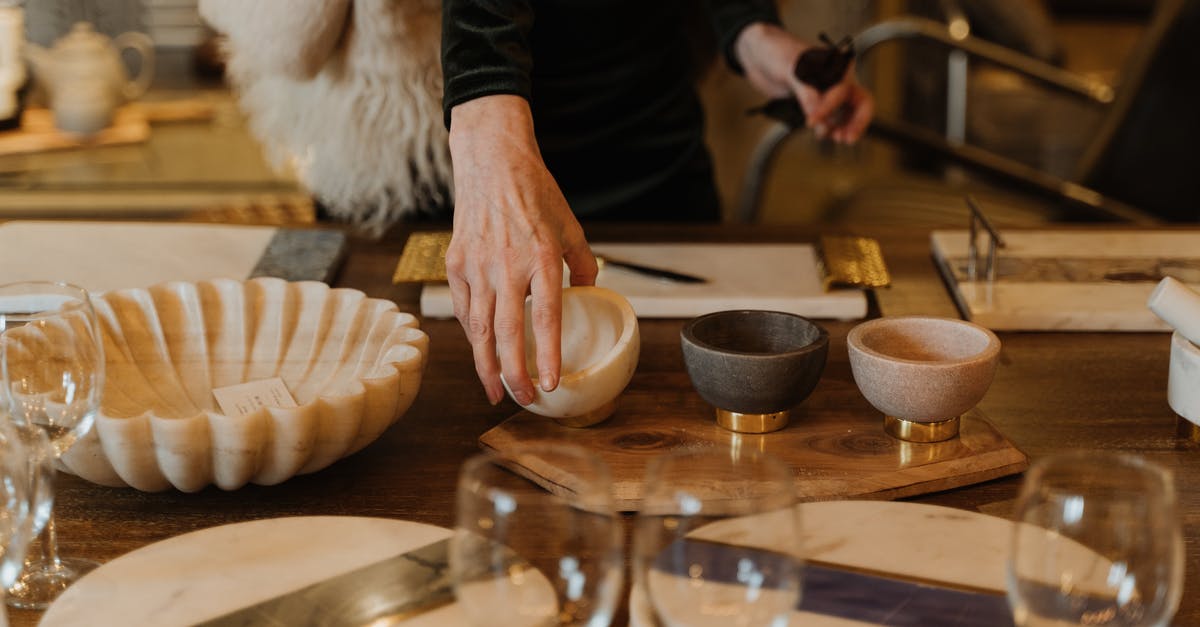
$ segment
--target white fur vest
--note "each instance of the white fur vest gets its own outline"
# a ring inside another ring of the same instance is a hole
[[[440,34],[440,0],[200,0],[201,15],[226,38],[227,71],[256,136],[264,143],[269,158],[278,165],[290,163],[314,196],[336,217],[377,232],[404,216],[431,206],[450,204],[451,166],[441,109]]]

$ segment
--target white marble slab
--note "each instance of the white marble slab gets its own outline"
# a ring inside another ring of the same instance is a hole
[[[760,309],[781,311],[822,319],[858,319],[866,316],[867,304],[865,293],[858,289],[825,290],[814,247],[805,244],[599,244],[592,247],[595,253],[621,260],[708,278],[705,284],[686,284],[649,277],[611,266],[601,269],[596,285],[618,291],[629,300],[639,318],[689,318],[717,311],[735,309]],[[453,315],[448,286],[427,284],[421,294],[421,314],[428,317],[447,318]]]
[[[149,545],[104,564],[68,589],[47,611],[41,623],[44,627],[88,625],[92,627],[142,625],[162,627],[193,625],[430,544],[449,537],[453,532],[439,527],[389,519],[350,517],[291,517],[260,520],[205,529]],[[434,627],[464,624],[462,614],[453,604],[420,616],[413,626]]]
[[[1166,331],[1170,328],[1147,308],[1146,302],[1160,278],[1155,273],[1171,275],[1194,286],[1200,285],[1200,231],[1130,231],[1108,230],[1052,231],[1010,231],[1002,234],[1006,246],[999,250],[1001,272],[996,282],[989,286],[984,280],[969,281],[955,268],[967,257],[968,237],[967,230],[935,231],[931,236],[932,251],[956,301],[972,321],[995,330],[1088,330],[1111,331]],[[1145,280],[1131,281],[1104,279],[1104,274],[1132,274],[1147,272]],[[1006,275],[1006,270],[1035,266],[1041,271],[1027,271],[1021,276]],[[986,253],[987,240],[982,234],[977,243]]]
[[[896,501],[832,501],[799,504],[803,531],[802,550],[804,560],[899,579],[923,582],[955,588],[1005,593],[1006,561],[1014,526],[1008,520],[970,511],[938,506]],[[739,545],[775,550],[780,544],[770,531],[751,517],[718,522],[691,534],[698,539],[738,536],[744,539]],[[791,624],[809,627],[842,627],[875,624],[810,612],[792,611]],[[640,590],[634,587],[630,599],[631,626],[653,627],[649,604]],[[745,528],[741,534],[730,533],[735,530]]]
[[[278,229],[274,227],[118,222],[13,221],[0,225],[0,283],[30,280],[52,280],[72,283],[94,292],[146,287],[166,281],[197,281],[215,278],[245,279],[249,277]]]

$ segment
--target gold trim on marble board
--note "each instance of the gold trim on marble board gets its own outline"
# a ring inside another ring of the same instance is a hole
[[[819,259],[824,277],[825,287],[860,287],[867,288],[888,287],[891,283],[891,277],[884,261],[881,248],[877,240],[868,237],[824,235],[820,237]]]
[[[919,422],[906,420],[891,416],[885,416],[884,423],[884,432],[891,436],[907,442],[924,443],[932,443],[946,441],[958,436],[960,427],[961,417],[956,417],[946,420],[935,422]]]
[[[411,233],[403,249],[392,278],[393,284],[408,282],[443,282],[447,280],[445,264],[445,257],[452,235],[451,231],[424,231]]]
[[[744,413],[716,408],[716,420],[718,425],[730,431],[738,433],[745,433],[756,434],[773,432],[786,427],[789,421],[789,410],[766,413]]]

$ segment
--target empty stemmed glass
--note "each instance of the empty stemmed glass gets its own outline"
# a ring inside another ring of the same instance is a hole
[[[663,626],[785,626],[801,595],[800,523],[795,501],[794,478],[788,465],[759,451],[713,450],[674,451],[649,462],[643,483],[646,491],[635,523],[632,565],[635,581],[631,613],[643,608]]]
[[[52,497],[48,491],[47,481],[53,471],[52,463],[46,452],[49,447],[45,434],[39,430],[22,433],[11,422],[6,408],[0,405],[0,504],[3,508],[0,518],[0,594],[15,582],[23,569],[28,546],[37,536],[47,521]]]
[[[1008,565],[1008,598],[1017,626],[1103,625],[1117,627],[1153,627],[1169,624],[1181,600],[1183,573],[1183,543],[1171,473],[1160,467],[1132,455],[1088,451],[1057,455],[1037,460],[1027,473],[1018,503]]]
[[[595,455],[577,446],[547,445],[528,448],[510,455],[486,454],[469,459],[462,467],[457,490],[456,526],[450,547],[450,565],[458,603],[472,624],[521,626],[570,625],[603,627],[610,623],[622,588],[622,537],[620,520],[613,508],[609,470]],[[535,466],[542,463],[563,473],[554,493],[511,471],[514,465]]]
[[[87,292],[76,286],[50,282],[24,282],[0,285],[0,377],[3,383],[0,402],[7,406],[14,427],[22,434],[42,430],[48,438],[47,454],[58,459],[80,438],[90,430],[99,407],[104,377],[104,361],[98,322]],[[42,555],[27,561],[25,570],[7,596],[8,605],[24,609],[43,609],[68,586],[97,564],[88,560],[59,558],[50,499],[46,499],[44,514],[47,520],[42,536]]]
[[[5,412],[0,408],[0,585],[11,585],[20,571],[28,544],[32,538],[34,501],[30,498],[34,487],[30,475],[32,469],[26,447],[4,416]]]

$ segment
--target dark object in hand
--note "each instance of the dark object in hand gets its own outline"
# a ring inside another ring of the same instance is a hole
[[[794,74],[797,79],[822,92],[827,90],[841,81],[855,55],[852,40],[848,36],[836,43],[832,42],[825,33],[821,33],[820,38],[824,45],[809,48],[799,58],[794,69]]]
[[[851,38],[845,37],[835,44],[824,32],[819,37],[824,45],[811,47],[799,57],[793,72],[797,79],[822,93],[841,81],[855,55]],[[805,126],[806,118],[805,113],[793,97],[773,99],[762,106],[748,110],[748,114],[761,114],[784,123],[793,128],[801,128]]]

